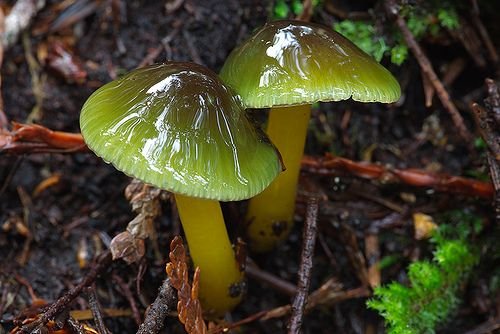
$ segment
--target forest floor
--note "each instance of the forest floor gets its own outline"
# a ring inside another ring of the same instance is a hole
[[[59,318],[64,323],[69,312],[79,322],[97,328],[89,310],[95,297],[105,310],[104,324],[111,333],[135,333],[148,305],[154,300],[164,279],[170,241],[183,232],[168,194],[160,193],[161,214],[153,221],[158,238],[146,241],[146,253],[137,263],[127,264],[121,259],[97,268],[93,260],[108,249],[111,241],[136,216],[123,192],[132,180],[89,152],[57,152],[41,153],[1,150],[2,141],[12,132],[12,122],[39,124],[53,130],[78,133],[80,107],[95,89],[134,68],[166,60],[193,61],[218,71],[231,50],[271,17],[272,2],[252,0],[160,1],[47,1],[24,32],[2,50],[0,140],[0,334],[12,331],[22,318],[38,319],[47,310],[43,305],[53,303],[87,277],[90,288],[83,289],[70,304],[60,308]],[[499,68],[479,37],[475,46],[471,38],[445,32],[439,37],[419,40],[460,114],[471,138],[465,139],[437,94],[426,95],[433,83],[423,77],[422,68],[413,52],[401,67],[382,61],[401,83],[403,98],[393,105],[355,103],[351,101],[318,104],[313,111],[298,197],[295,226],[289,239],[268,255],[249,254],[250,259],[272,279],[249,273],[247,294],[242,303],[224,319],[226,324],[248,319],[247,323],[235,326],[234,333],[284,333],[290,316],[286,311],[273,316],[268,311],[290,303],[293,299],[286,287],[297,282],[302,245],[302,229],[312,194],[319,199],[318,228],[310,291],[315,291],[329,281],[317,305],[306,313],[302,323],[303,333],[384,333],[383,319],[365,306],[376,285],[396,280],[408,284],[407,267],[413,261],[432,258],[433,244],[415,233],[423,216],[438,224],[458,224],[461,218],[479,222],[481,232],[471,236],[471,242],[480,248],[480,261],[459,291],[462,302],[448,321],[439,325],[438,333],[490,333],[500,326],[498,223],[489,163],[499,165],[488,142],[488,131],[477,127],[471,105],[475,102],[483,106],[488,94],[485,79],[498,79]],[[310,20],[330,26],[352,12],[368,14],[371,1],[359,1],[338,9],[329,0],[316,9]],[[243,237],[241,225],[246,202],[223,204],[224,212],[232,238]],[[481,21],[493,41],[499,41],[498,15],[482,10]],[[415,176],[428,176],[432,181],[419,186],[414,178],[385,180],[386,175],[419,169]],[[170,315],[161,333],[183,333],[182,326],[174,315]],[[460,12],[478,36],[473,13]],[[7,16],[14,1],[0,4],[0,8]],[[445,185],[454,175],[468,179]],[[326,153],[349,159],[339,163]],[[89,278],[88,271],[98,271]]]

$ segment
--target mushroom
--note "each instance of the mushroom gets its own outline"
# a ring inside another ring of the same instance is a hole
[[[101,87],[88,98],[82,109],[80,118],[81,132],[88,147],[104,160],[111,163],[119,170],[145,182],[174,193],[183,228],[194,265],[200,267],[200,299],[205,310],[212,315],[220,315],[235,306],[241,299],[243,275],[237,262],[226,230],[220,206],[218,201],[235,201],[249,198],[262,191],[282,170],[279,154],[263,133],[248,120],[239,98],[219,80],[216,74],[202,66],[190,63],[171,62],[164,64],[158,64],[135,70]]]
[[[351,98],[356,101],[365,102],[381,102],[388,103],[397,101],[400,96],[400,86],[391,73],[344,37],[331,29],[317,24],[286,20],[268,23],[256,32],[245,42],[231,52],[220,73],[221,79],[238,93],[247,108],[271,108],[267,128],[267,134],[280,151],[287,170],[283,173],[261,194],[250,200],[247,216],[249,243],[251,248],[256,251],[268,251],[287,236],[293,224],[297,184],[310,114],[311,104],[321,101],[338,101]]]

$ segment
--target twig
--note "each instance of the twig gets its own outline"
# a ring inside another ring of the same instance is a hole
[[[24,52],[26,60],[31,77],[32,90],[35,100],[35,104],[32,109],[32,110],[26,119],[26,123],[31,123],[39,121],[43,115],[43,102],[45,98],[44,86],[46,79],[46,73],[42,72],[42,68],[35,57],[33,53],[30,36],[27,32],[24,32],[22,36],[22,43],[24,47]]]
[[[126,317],[128,318],[132,316],[132,312],[130,309],[110,308],[102,308],[102,316],[111,318],[114,317]],[[69,312],[69,316],[79,321],[91,320],[94,319],[94,316],[91,309],[82,309],[80,310],[72,310]]]
[[[315,245],[317,232],[318,201],[316,197],[311,197],[307,204],[306,218],[303,235],[303,245],[301,255],[301,261],[298,275],[299,277],[297,289],[297,293],[293,302],[291,310],[292,313],[288,325],[288,333],[295,334],[300,333],[300,330],[303,318],[305,306],[308,294]]]
[[[353,289],[344,291],[336,289],[340,286],[334,279],[330,279],[317,290],[310,295],[305,311],[308,312],[314,308],[321,305],[330,306],[336,303],[355,298],[366,297],[370,295],[369,289],[365,287],[360,287]],[[284,305],[286,306],[279,307],[269,311],[262,317],[262,320],[267,320],[287,315],[291,310],[291,305]]]
[[[163,326],[164,320],[169,312],[176,309],[176,291],[170,284],[170,279],[166,278],[163,282],[160,288],[157,296],[154,302],[150,306],[147,311],[144,322],[140,326],[136,334],[155,334],[159,332]]]
[[[320,233],[319,235],[318,233],[318,241],[319,241],[323,251],[329,260],[331,268],[337,268],[338,266],[337,260],[336,262],[333,252],[330,249],[326,240],[324,236]]]
[[[26,288],[31,299],[32,304],[36,302],[38,300],[40,300],[36,294],[32,286],[25,278],[20,275],[16,273],[14,276],[14,278],[17,282],[26,287]]]
[[[405,215],[395,212],[393,212],[380,219],[372,221],[372,222],[366,233],[373,234],[377,234],[379,230],[384,229],[392,228],[394,227],[403,225],[403,220]]]
[[[375,288],[375,287],[380,285],[381,281],[381,273],[379,263],[380,265],[380,258],[379,239],[377,234],[365,233],[365,253],[366,261],[368,266],[367,271],[367,278],[371,288]]]
[[[302,5],[303,9],[301,13],[296,17],[297,20],[306,21],[306,22],[310,21],[311,18],[314,10],[312,0],[303,0]]]
[[[66,153],[70,152],[89,151],[80,133],[71,133],[58,131],[54,131],[42,126],[33,124],[22,124],[13,122],[13,131],[8,131],[0,128],[0,152],[15,154],[53,152]]]
[[[329,1],[325,1],[324,4],[324,9],[328,12],[334,15],[343,20],[368,20],[372,18],[372,17],[368,11],[347,11],[342,8],[337,7],[338,4],[339,6],[339,2]]]
[[[496,332],[496,330],[500,329],[500,317],[499,317],[492,319],[480,325],[474,329],[466,332],[465,334],[485,334],[492,333]]]
[[[165,5],[165,8],[166,12],[168,15],[173,13],[179,9],[184,3],[184,0],[175,0],[171,1],[167,1]]]
[[[3,95],[2,86],[2,75],[0,71],[0,129],[6,129],[8,124],[8,119],[4,111]],[[5,31],[5,18],[4,13],[2,8],[0,8],[0,36],[3,36]],[[3,43],[4,42],[0,41],[0,69],[2,68],[4,52],[4,48]]]
[[[32,224],[32,216],[31,212],[33,211],[33,203],[31,198],[28,194],[23,187],[19,186],[17,188],[18,195],[23,207],[23,221],[27,228],[28,232],[26,238],[24,242],[22,251],[17,260],[17,261],[22,267],[26,264],[29,258],[29,253],[31,244],[33,240],[33,233],[31,232]]]
[[[147,55],[144,57],[137,67],[139,68],[152,64],[164,49],[167,53],[166,58],[165,60],[169,60],[171,59],[171,55],[167,54],[170,52],[168,52],[169,44],[179,32],[181,30],[178,28],[174,28],[170,33],[161,40],[160,45],[155,48],[151,49],[153,50],[148,51]]]
[[[469,196],[476,196],[484,198],[492,198],[493,194],[493,187],[491,183],[457,176],[452,176],[445,174],[437,174],[417,169],[398,169],[362,162],[357,162],[347,159],[331,155],[327,153],[324,158],[317,158],[308,156],[304,156],[302,160],[302,169],[314,173],[328,175],[333,174],[333,171],[343,171],[362,178],[373,180],[378,180],[384,183],[394,183],[398,182],[417,187],[430,187],[440,191],[452,193],[457,193]]]
[[[366,297],[370,295],[370,291],[365,287],[359,287],[354,289],[343,291],[341,289],[341,285],[333,279],[330,279],[318,289],[311,293],[308,299],[305,311],[307,312],[321,305],[332,305],[339,302],[355,298]],[[287,304],[273,309],[261,311],[239,321],[210,329],[209,334],[220,333],[226,333],[231,329],[259,320],[263,321],[275,318],[279,318],[288,315],[291,311],[291,305]]]
[[[89,301],[88,299],[89,306],[92,312],[93,317],[99,333],[102,334],[108,334],[110,333],[106,326],[105,325],[102,312],[102,308],[98,300],[97,294],[96,293],[95,286],[92,284],[91,286],[87,288],[87,292],[89,296]]]
[[[189,54],[193,62],[198,63],[196,64],[204,65],[204,64],[196,47],[192,36],[187,30],[182,30],[182,34],[187,46]]]
[[[480,133],[492,155],[498,163],[500,160],[500,142],[498,136],[493,129],[496,126],[488,110],[476,103],[471,106],[473,111],[480,129]]]
[[[498,163],[498,160],[493,158],[490,153],[489,155],[488,153],[488,163],[490,167],[490,173],[491,177],[494,182],[496,191],[495,198],[494,210],[495,212],[495,220],[498,225],[500,222],[500,167]]]
[[[131,291],[129,287],[126,283],[121,277],[116,274],[113,274],[112,277],[113,279],[119,287],[122,293],[128,301],[131,308],[133,317],[138,326],[140,325],[142,321],[141,318],[137,305]]]
[[[74,334],[86,334],[84,329],[82,325],[75,319],[70,316],[67,320],[66,322],[68,326]]]
[[[351,265],[354,270],[355,274],[363,286],[369,286],[369,277],[368,273],[366,260],[358,241],[357,237],[356,232],[352,226],[341,221],[334,223],[330,222],[327,226],[334,229],[334,233],[336,234],[344,248],[348,258]]]
[[[297,287],[289,282],[277,277],[270,273],[259,268],[251,261],[247,260],[247,264],[245,270],[248,277],[257,280],[266,284],[270,286],[276,290],[282,293],[291,297],[295,296],[297,292]]]
[[[479,36],[473,26],[466,20],[460,19],[459,23],[459,27],[455,29],[449,29],[448,31],[452,37],[459,41],[472,59],[474,60],[476,66],[483,68],[488,64],[484,55],[484,46]]]
[[[495,202],[494,206],[496,223],[500,222],[500,138],[499,128],[500,126],[500,93],[498,88],[492,80],[488,79],[486,81],[489,95],[485,101],[487,108],[482,107],[476,103],[472,104],[472,109],[478,125],[479,125],[481,136],[486,143],[488,148],[487,157],[491,177],[495,191]]]
[[[417,60],[422,70],[429,79],[434,87],[435,90],[443,105],[449,113],[460,135],[465,142],[470,144],[473,137],[465,125],[463,119],[458,110],[451,100],[450,96],[436,74],[431,63],[409,29],[404,18],[400,15],[399,10],[394,0],[386,0],[385,3],[386,11],[390,17],[395,17],[395,21],[403,36],[405,41]]]
[[[485,80],[487,87],[488,92],[488,96],[485,100],[486,106],[492,110],[493,118],[497,124],[500,123],[500,91],[494,81],[490,79]]]
[[[18,170],[19,167],[22,161],[23,157],[17,157],[10,167],[10,169],[8,173],[4,179],[3,183],[0,187],[0,197],[2,196],[8,187],[14,176]]]
[[[478,5],[477,0],[471,0],[472,8],[472,17],[473,21],[476,26],[483,41],[488,51],[490,57],[493,62],[498,65],[499,57],[495,47],[489,36],[488,32],[482,22],[480,18],[479,6]]]
[[[83,289],[93,283],[99,274],[106,269],[111,261],[111,255],[108,250],[97,258],[91,269],[79,284],[70,290],[55,302],[49,306],[47,310],[36,320],[28,324],[22,326],[19,332],[27,334],[36,333],[50,320],[65,309],[69,304],[72,301],[80,294]]]
[[[99,6],[103,2],[99,1],[74,1],[61,11],[51,24],[48,30],[52,33],[56,32],[71,26],[80,21],[84,19],[98,10]]]
[[[356,196],[366,199],[390,209],[396,212],[401,213],[405,213],[408,209],[392,201],[390,201],[374,194],[365,191],[357,190],[351,190],[351,188],[348,192]]]

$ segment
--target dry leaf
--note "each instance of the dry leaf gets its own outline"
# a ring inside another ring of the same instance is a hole
[[[367,234],[365,237],[365,255],[367,260],[368,266],[368,282],[373,289],[381,284],[381,274],[379,265],[380,263],[380,255],[378,235],[374,234]]]
[[[125,196],[132,206],[132,210],[138,214],[127,226],[127,231],[131,233],[134,237],[142,239],[151,238],[155,237],[154,224],[154,220],[159,216],[161,208],[159,197],[161,193],[161,190],[145,184],[137,180],[133,180],[127,187],[125,190]]]
[[[428,215],[418,212],[413,214],[413,219],[415,231],[415,239],[420,240],[429,238],[437,227],[437,226],[434,222],[432,217]]]
[[[87,267],[89,258],[90,258],[89,250],[87,241],[85,237],[83,237],[78,241],[76,256],[78,264],[80,269]]]
[[[149,207],[148,210],[143,209],[144,206],[155,200],[160,196],[161,190],[153,187],[149,185],[145,184],[138,180],[134,179],[125,189],[125,196],[132,206],[133,211],[138,213],[144,211],[148,212],[151,214],[157,214],[159,209],[158,207]]]
[[[49,43],[45,63],[48,69],[57,76],[63,79],[68,83],[84,84],[87,77],[87,73],[80,58],[66,45],[60,40],[54,40]]]
[[[130,264],[137,262],[143,257],[145,253],[145,249],[144,240],[139,238],[135,238],[132,234],[127,231],[124,231],[113,238],[110,245],[110,248],[112,255],[113,260],[122,259]]]
[[[160,198],[161,190],[145,184],[137,180],[133,180],[125,190],[125,196],[130,203],[133,211],[138,215],[127,225],[127,230],[114,237],[111,243],[110,247],[114,261],[121,258],[130,264],[137,262],[145,255],[145,243],[144,239],[150,238],[156,245],[156,233],[154,227],[154,220],[159,216],[161,207],[160,202]]]
[[[32,197],[37,197],[46,189],[56,185],[60,182],[61,175],[59,173],[55,173],[38,184],[32,194]]]
[[[150,237],[155,236],[154,223],[154,217],[149,216],[142,213],[139,213],[134,219],[129,222],[126,229],[130,234],[136,238],[142,239],[146,239]]]
[[[202,309],[198,297],[199,280],[200,270],[196,268],[193,278],[192,288],[189,282],[187,259],[186,253],[181,238],[177,235],[172,241],[170,247],[171,250],[169,256],[171,262],[167,263],[166,270],[171,281],[171,285],[178,291],[178,302],[177,307],[179,320],[183,323],[188,334],[205,334],[208,330],[203,320]]]

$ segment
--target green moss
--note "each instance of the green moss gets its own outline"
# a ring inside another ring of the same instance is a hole
[[[371,23],[360,21],[356,21],[344,20],[334,25],[334,29],[355,43],[361,49],[372,56],[378,61],[380,61],[389,48],[386,44],[385,40],[380,36],[376,36],[374,27]]]
[[[290,17],[292,13],[296,16],[302,14],[304,9],[303,5],[302,0],[276,0],[272,9],[272,16],[274,20],[286,19]],[[312,0],[313,10],[320,5],[321,1],[319,0]]]
[[[408,269],[409,287],[395,282],[376,288],[374,292],[375,297],[367,302],[368,307],[378,311],[385,319],[390,334],[434,333],[436,325],[446,319],[457,307],[459,300],[457,296],[460,288],[469,275],[479,259],[477,251],[467,242],[467,238],[477,231],[476,220],[468,216],[456,226],[446,225],[440,226],[432,240],[436,245],[433,261],[418,261],[411,264]],[[459,215],[455,211],[452,215]]]
[[[364,51],[372,56],[378,61],[382,59],[384,55],[390,55],[391,62],[397,65],[401,65],[407,58],[408,54],[408,49],[402,36],[399,31],[388,31],[384,34],[376,29],[374,21],[358,21],[344,20],[334,25],[334,29],[348,38]],[[430,1],[418,6],[405,5],[400,12],[405,18],[409,29],[413,35],[418,40],[429,34],[434,36],[440,33],[444,29],[452,30],[459,28],[459,17],[453,3],[445,2],[436,2]]]

